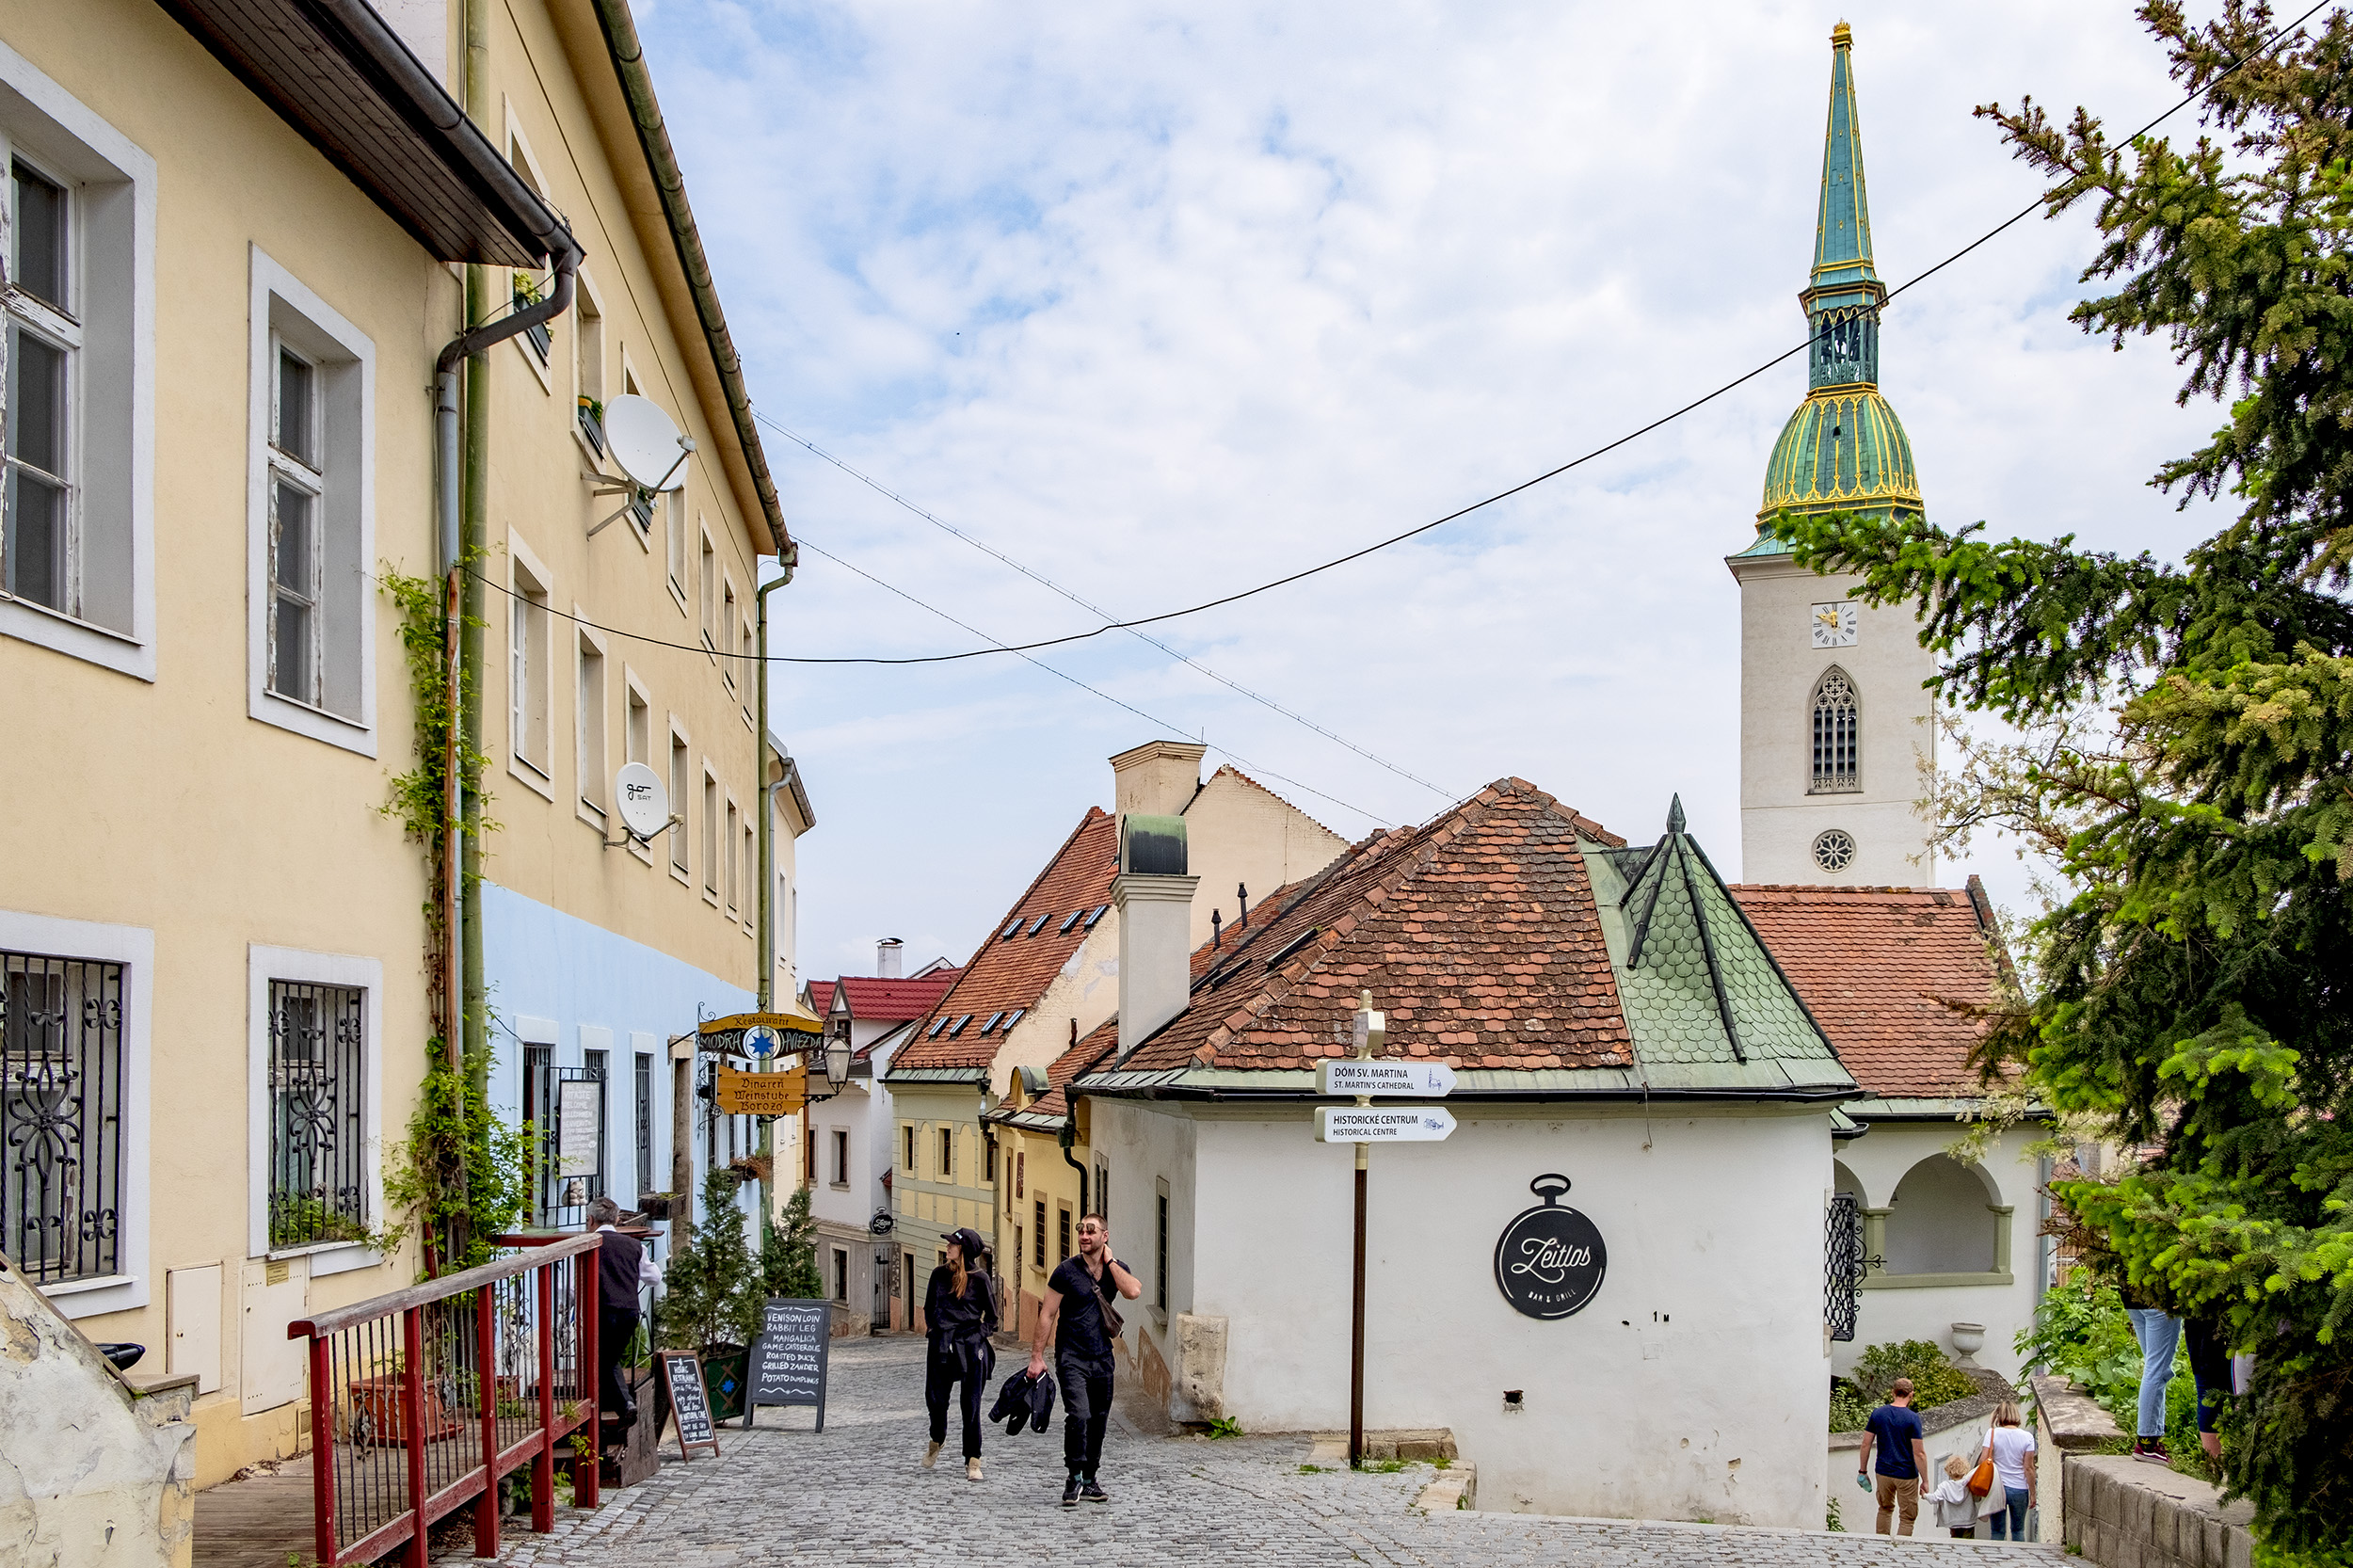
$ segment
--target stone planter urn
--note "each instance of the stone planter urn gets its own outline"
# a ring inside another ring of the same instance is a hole
[[[1956,1365],[1961,1368],[1976,1368],[1975,1353],[1984,1343],[1985,1330],[1983,1324],[1971,1322],[1955,1322],[1950,1325],[1950,1340],[1957,1353]]]

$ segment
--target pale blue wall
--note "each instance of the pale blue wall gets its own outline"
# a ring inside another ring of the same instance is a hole
[[[582,1024],[613,1032],[607,1107],[608,1192],[625,1203],[637,1192],[634,1154],[632,1032],[655,1035],[653,1185],[658,1192],[669,1185],[672,1070],[666,1053],[669,1037],[692,1032],[700,1018],[750,1010],[756,996],[691,965],[485,880],[482,889],[485,961],[495,1057],[488,1088],[492,1104],[511,1120],[520,1110],[522,1044],[515,1032],[519,1020],[536,1017],[555,1022],[554,1059],[558,1065],[582,1065]],[[697,1121],[696,1150],[697,1182],[703,1166],[702,1141]]]

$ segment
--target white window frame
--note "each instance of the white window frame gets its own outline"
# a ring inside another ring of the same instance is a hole
[[[738,911],[747,936],[756,932],[760,882],[757,845],[757,828],[747,811],[742,816],[740,840],[742,904]]]
[[[576,814],[602,833],[607,831],[611,788],[610,759],[611,665],[603,638],[581,623],[587,618],[584,607],[575,602],[573,610],[574,724],[576,774]],[[594,690],[590,691],[590,660],[595,661]]]
[[[703,867],[701,891],[704,901],[715,908],[720,907],[720,887],[723,869],[720,862],[723,804],[717,773],[707,757],[700,760],[700,770]]]
[[[624,762],[633,761],[653,767],[652,743],[655,739],[649,693],[634,670],[625,664],[622,667],[621,741]],[[653,855],[648,843],[629,836],[627,851],[647,866],[653,865]],[[668,760],[665,755],[664,764],[666,769]]]
[[[698,610],[696,617],[699,635],[706,650],[715,652],[714,632],[720,570],[715,548],[706,520],[698,520],[699,552],[696,567],[697,580],[695,586]]]
[[[667,534],[665,544],[665,570],[667,591],[681,616],[691,616],[689,594],[687,486],[683,483],[664,496],[664,512]]]
[[[579,424],[579,400],[585,395],[601,406],[607,401],[606,359],[606,328],[608,320],[601,295],[584,265],[575,275],[575,308],[568,313],[572,348],[570,431],[591,471],[600,472],[613,472],[615,465],[608,447],[600,453]]]
[[[154,433],[156,163],[152,156],[6,44],[0,45],[0,168],[17,155],[68,184],[74,235],[71,253],[83,345],[73,371],[74,405],[68,434],[72,512],[69,521],[80,616],[0,594],[0,633],[148,681],[155,680],[157,659],[153,514]],[[91,553],[102,546],[122,580],[104,592],[105,618],[94,618],[88,574]],[[76,457],[101,458],[83,469]]]
[[[272,981],[351,987],[363,993],[362,1114],[365,1130],[362,1174],[370,1224],[379,1223],[383,1214],[382,1167],[382,1019],[383,963],[372,958],[253,944],[248,946],[248,1256],[259,1259],[308,1256],[310,1277],[316,1279],[390,1261],[362,1241],[334,1241],[289,1249],[270,1249],[268,1206],[271,1116],[269,1099],[269,993]]]
[[[250,248],[248,505],[248,716],[372,759],[377,755],[375,560],[375,346],[370,339],[257,246]],[[275,617],[274,545],[277,485],[283,476],[314,494],[313,614],[318,700],[304,700],[271,689]],[[280,453],[274,442],[280,346],[313,364],[320,469]],[[327,691],[331,663],[340,695]]]
[[[540,164],[520,127],[512,101],[501,96],[509,164],[541,200],[548,200],[548,186]],[[539,383],[544,392],[553,395],[552,362],[554,337],[551,328],[548,359],[542,360],[529,340],[530,333],[519,333],[509,340]],[[511,296],[514,273],[531,278],[543,293],[546,285],[531,269],[510,269],[508,287]]]
[[[505,683],[509,716],[508,772],[551,802],[554,799],[552,774],[553,690],[552,678],[553,575],[511,530],[509,536],[509,584]],[[527,662],[536,652],[539,676],[536,693],[525,671],[518,669],[519,656]],[[524,744],[527,737],[537,740],[538,758],[528,755]],[[535,701],[538,712],[528,712]]]
[[[683,886],[692,887],[692,859],[696,803],[688,797],[688,789],[695,783],[694,755],[691,735],[680,724],[676,713],[670,713],[665,727],[670,744],[667,779],[673,793],[672,812],[680,820],[669,829],[672,839],[667,859],[672,876]],[[680,776],[679,769],[681,760],[684,764],[684,777]]]
[[[712,635],[708,640],[715,655],[729,651],[726,645],[733,640],[727,635],[733,628],[731,624],[741,619],[741,601],[730,572],[721,572],[722,593]],[[731,696],[739,685],[736,659],[717,657],[723,686]]]
[[[724,862],[722,870],[723,911],[731,920],[738,919],[741,907],[742,887],[742,863],[739,850],[740,827],[743,818],[739,804],[732,789],[726,792],[723,834],[719,847],[719,854]]]
[[[122,1167],[117,1202],[118,1273],[41,1287],[42,1293],[70,1320],[145,1307],[151,1303],[150,1243],[153,1216],[150,1202],[151,1080],[154,939],[152,930],[0,910],[0,948],[122,965],[122,984],[120,1144]]]

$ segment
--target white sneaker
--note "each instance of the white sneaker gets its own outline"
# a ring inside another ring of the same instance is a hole
[[[968,1480],[971,1481],[981,1481],[984,1478],[981,1461],[976,1457],[968,1460],[966,1470]]]
[[[938,1442],[929,1442],[921,1461],[921,1467],[927,1469],[933,1468],[942,1445]]]

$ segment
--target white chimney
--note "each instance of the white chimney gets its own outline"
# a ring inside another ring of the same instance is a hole
[[[902,940],[896,937],[880,939],[877,944],[876,973],[878,978],[896,979],[901,977],[903,944]]]
[[[1119,920],[1118,1060],[1124,1062],[1136,1047],[1185,1009],[1190,991],[1191,901],[1200,879],[1187,873],[1186,824],[1175,814],[1129,814],[1121,819],[1119,866],[1111,892]],[[1197,747],[1188,767],[1197,765]]]
[[[1110,758],[1114,775],[1114,815],[1180,816],[1200,788],[1199,770],[1206,744],[1155,740]]]

